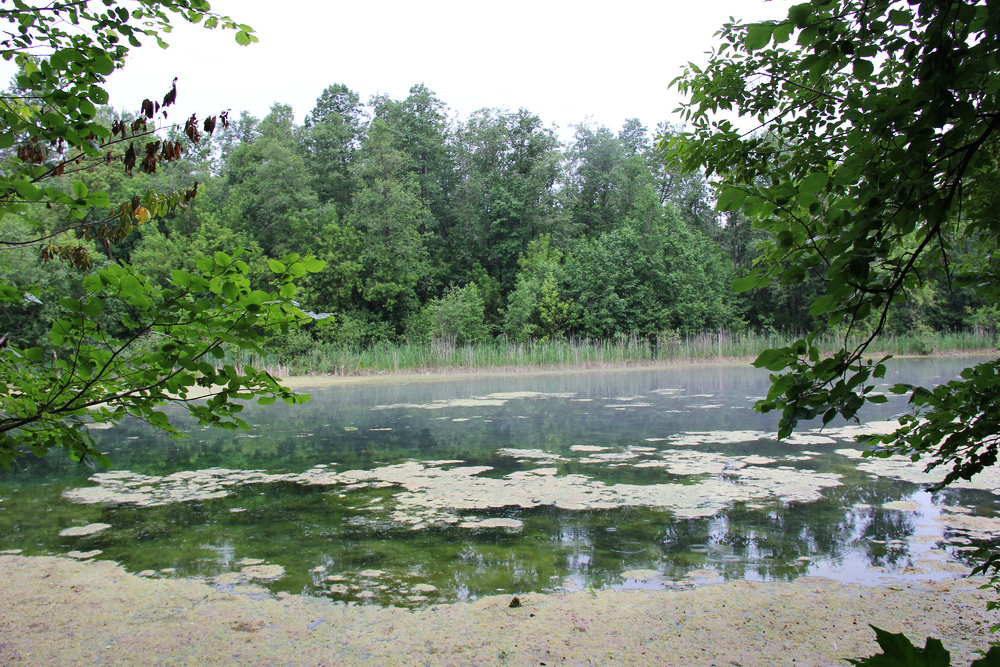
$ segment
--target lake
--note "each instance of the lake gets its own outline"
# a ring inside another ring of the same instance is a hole
[[[768,391],[768,374],[742,364],[473,377],[358,383],[311,390],[312,401],[303,405],[246,406],[250,432],[213,430],[186,423],[187,438],[171,439],[136,422],[93,433],[116,466],[108,472],[74,464],[58,451],[43,459],[24,459],[14,471],[0,472],[0,551],[110,559],[148,577],[205,577],[221,589],[253,595],[304,593],[345,602],[417,607],[495,594],[614,588],[672,588],[725,579],[787,580],[808,574],[872,584],[888,578],[951,576],[964,571],[968,554],[998,524],[993,480],[933,494],[923,491],[919,464],[859,459],[853,424],[836,423],[821,432],[807,426],[785,443],[774,440],[778,415],[756,413],[751,406]],[[932,385],[955,377],[970,359],[935,358],[892,361],[882,390],[899,380]],[[905,407],[905,398],[893,397],[883,406],[867,406],[862,418],[877,429]],[[93,535],[60,535],[61,530],[105,523]]]

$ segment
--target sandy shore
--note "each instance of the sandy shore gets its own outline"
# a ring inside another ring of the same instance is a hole
[[[180,579],[143,579],[108,561],[80,562],[54,557],[0,556],[0,665],[125,664],[502,665],[844,665],[840,658],[873,654],[876,648],[868,622],[915,639],[935,635],[953,652],[953,664],[962,665],[989,642],[988,627],[997,617],[984,611],[990,593],[976,590],[982,580],[968,579],[911,583],[872,588],[808,576],[791,583],[727,582],[684,591],[609,591],[522,596],[523,607],[509,608],[510,595],[413,611],[371,606],[346,606],[304,596],[253,598],[246,594],[220,592],[200,581]]]
[[[572,373],[603,372],[625,372],[697,366],[749,366],[757,356],[753,355],[745,357],[709,359],[674,360],[651,363],[626,362],[621,364],[587,364],[552,367],[526,366],[470,369],[466,368],[439,368],[431,370],[408,369],[392,372],[365,372],[354,375],[294,375],[280,378],[281,383],[296,391],[306,391],[311,388],[321,388],[334,386],[360,384],[396,384],[414,382],[445,381],[472,378],[511,376],[511,375],[528,376],[562,375]],[[934,353],[933,357],[978,357],[989,358],[997,356],[996,350]],[[892,359],[926,358],[922,355],[895,355]]]

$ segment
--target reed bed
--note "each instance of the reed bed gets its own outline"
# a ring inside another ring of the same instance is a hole
[[[268,368],[283,376],[316,374],[355,375],[406,372],[463,372],[509,370],[527,368],[550,369],[634,366],[709,361],[752,359],[765,349],[785,346],[802,336],[782,333],[744,333],[722,331],[682,336],[670,333],[653,336],[619,336],[609,339],[576,339],[516,341],[500,338],[468,345],[458,345],[451,341],[383,343],[364,347],[317,343],[304,353],[263,357],[242,352],[228,356],[221,362]],[[914,355],[934,353],[960,354],[996,350],[996,335],[983,331],[962,331],[915,335],[882,335],[868,349],[868,355]],[[844,337],[831,334],[816,339],[822,351],[832,351],[844,343]],[[848,337],[850,345],[861,343],[861,336]]]

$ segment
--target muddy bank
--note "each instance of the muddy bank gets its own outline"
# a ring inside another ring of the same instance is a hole
[[[346,606],[300,596],[263,597],[256,587],[215,589],[197,580],[139,578],[110,562],[84,562],[52,557],[0,556],[0,579],[5,583],[0,602],[0,665],[129,664],[298,664],[469,665],[474,664],[545,665],[838,665],[841,657],[871,654],[876,648],[867,622],[920,639],[930,634],[941,639],[960,665],[989,643],[988,627],[997,617],[984,611],[990,593],[977,590],[980,579],[952,579],[941,582],[917,582],[872,588],[808,576],[791,583],[727,582],[684,591],[609,591],[521,596],[522,607],[509,608],[510,595],[413,611],[372,606]]]

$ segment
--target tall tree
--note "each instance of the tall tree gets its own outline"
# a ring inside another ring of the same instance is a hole
[[[713,198],[704,174],[700,168],[680,168],[675,164],[668,164],[658,154],[654,162],[654,177],[661,203],[671,203],[687,225],[709,236],[714,235],[719,229],[718,214],[714,211]],[[657,135],[661,138],[661,142],[675,136],[680,132],[679,128],[669,123],[661,122],[657,127]]]
[[[364,127],[363,108],[356,93],[343,84],[335,84],[326,88],[305,120],[304,137],[310,169],[314,175],[313,187],[322,203],[333,201],[341,215],[349,207],[354,185],[351,164],[355,153],[359,146]]]
[[[375,97],[371,102],[375,118],[382,121],[390,131],[392,148],[407,156],[408,170],[415,175],[420,197],[429,210],[428,229],[433,234],[427,239],[429,252],[439,273],[452,274],[451,253],[445,242],[454,224],[454,216],[451,200],[456,178],[453,155],[449,145],[450,132],[447,105],[423,84],[411,86],[407,97],[399,102],[384,95]],[[448,282],[445,276],[439,276],[438,283]]]
[[[594,236],[610,231],[622,224],[633,209],[640,189],[651,182],[650,161],[650,147],[647,130],[635,119],[630,119],[617,136],[605,127],[596,128],[583,124],[577,126],[574,140],[566,152],[567,164],[567,188],[561,193],[570,212],[570,221],[578,233]]]
[[[392,131],[382,120],[376,119],[372,124],[361,153],[356,173],[360,184],[345,222],[357,231],[360,239],[359,270],[360,296],[376,316],[392,323],[398,333],[406,316],[419,306],[418,288],[429,272],[425,240],[431,215],[420,195],[417,177],[411,172],[409,156],[393,147]]]
[[[319,226],[319,199],[310,185],[311,180],[304,149],[295,126],[292,109],[288,105],[275,104],[256,129],[258,136],[254,141],[240,144],[229,154],[224,175],[227,188],[225,214],[230,225],[243,231],[256,241],[266,254],[273,257],[292,251],[300,251],[309,247]]]
[[[558,143],[552,131],[544,127],[540,119],[526,110],[511,112],[484,109],[476,112],[459,128],[456,140],[461,179],[455,193],[456,227],[451,235],[452,249],[467,271],[482,265],[507,291],[511,288],[516,275],[518,258],[532,239],[550,230],[555,200],[553,187],[558,175]]]

